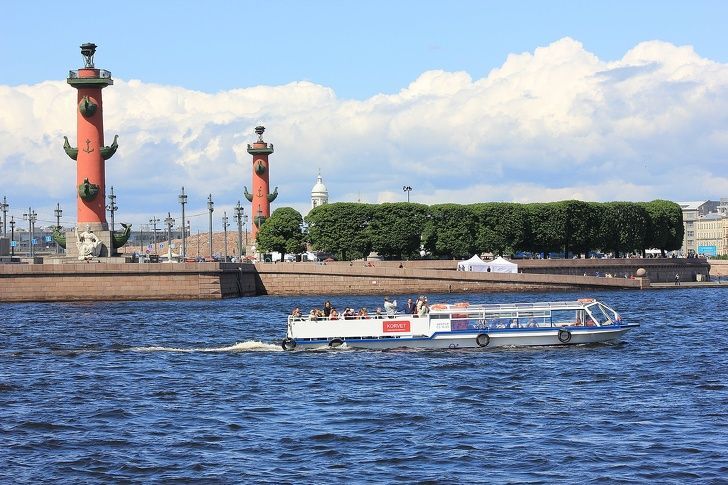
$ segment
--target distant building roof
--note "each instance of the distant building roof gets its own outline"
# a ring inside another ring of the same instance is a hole
[[[679,202],[677,202],[680,206],[682,210],[699,210],[700,207],[708,202],[710,202],[706,200],[701,201]]]

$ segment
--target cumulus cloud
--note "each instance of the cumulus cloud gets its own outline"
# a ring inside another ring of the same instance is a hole
[[[242,186],[250,186],[250,158],[245,149],[256,138],[252,128],[261,123],[268,127],[264,137],[276,147],[271,159],[271,185],[280,187],[275,205],[308,211],[311,188],[320,169],[333,201],[360,200],[370,202],[407,200],[400,187],[412,185],[411,200],[425,203],[499,201],[535,202],[576,198],[595,201],[668,199],[691,200],[728,196],[728,127],[728,66],[701,57],[690,47],[655,41],[640,43],[613,62],[600,59],[572,38],[565,38],[526,53],[512,54],[483,78],[473,80],[467,72],[427,71],[397,93],[377,95],[362,101],[339,99],[332,88],[302,81],[279,86],[255,86],[211,94],[121,78],[103,91],[106,141],[119,134],[119,151],[107,164],[107,185],[114,185],[120,209],[117,219],[140,223],[152,216],[178,211],[176,195],[183,184],[190,195],[188,210],[195,222],[204,227],[206,195],[212,193],[220,216],[242,198]],[[66,208],[64,220],[74,221],[75,163],[62,152],[63,134],[75,145],[75,90],[63,80],[0,89],[0,162],[4,193],[15,207],[32,205],[52,211],[57,200]]]

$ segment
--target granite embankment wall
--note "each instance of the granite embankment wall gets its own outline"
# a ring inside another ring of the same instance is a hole
[[[463,272],[454,271],[454,261],[406,261],[401,269],[398,262],[374,262],[374,267],[364,266],[363,262],[318,264],[312,263],[259,263],[255,265],[227,263],[148,264],[120,263],[14,264],[0,264],[0,301],[55,301],[173,299],[215,299],[262,294],[275,295],[393,294],[421,293],[519,291],[589,288],[618,288],[635,289],[647,287],[654,277],[671,282],[676,272],[680,273],[682,281],[695,281],[697,274],[707,274],[708,267],[704,260],[525,260],[518,262],[523,273],[511,274]],[[623,278],[623,273],[632,274],[640,267],[647,269],[647,280]],[[597,273],[611,273],[617,277],[610,278],[593,276]]]
[[[257,263],[256,268],[259,278],[258,290],[261,294],[294,295],[384,294],[423,293],[521,291],[587,288],[627,288],[636,289],[649,286],[649,280],[563,275],[531,274],[522,273],[514,274],[463,272],[436,269],[400,268],[396,265],[377,265],[370,267],[352,264],[278,263]]]
[[[710,260],[709,262],[711,266],[710,272],[711,276],[725,277],[728,276],[728,260]]]
[[[80,263],[76,264],[0,264],[0,301],[8,302],[27,301],[88,301],[166,299],[215,299],[256,294],[256,275],[254,265],[246,264],[194,263],[182,264],[129,264]]]
[[[704,259],[670,258],[617,258],[613,259],[551,259],[539,260],[533,259],[513,260],[518,266],[519,273],[552,275],[593,276],[610,274],[616,278],[621,278],[633,276],[639,268],[644,268],[651,282],[673,282],[676,273],[680,274],[681,281],[698,281],[698,274],[706,277],[709,272],[713,274],[710,265],[719,261],[708,261]],[[457,261],[449,260],[418,260],[403,262],[404,267],[408,269],[446,270],[453,271],[457,266]],[[375,261],[371,263],[377,268],[398,268],[400,261]],[[360,261],[352,263],[354,267],[363,267],[366,263]],[[349,265],[349,262],[333,262],[326,265]]]

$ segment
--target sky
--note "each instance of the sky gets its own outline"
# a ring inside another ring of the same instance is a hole
[[[266,126],[265,140],[275,145],[270,160],[271,188],[278,186],[279,195],[271,208],[292,207],[305,214],[310,208],[310,192],[320,170],[331,201],[393,202],[407,200],[403,186],[411,186],[410,201],[427,204],[495,201],[536,202],[576,199],[588,201],[715,200],[728,194],[728,2],[621,1],[599,2],[567,1],[379,1],[355,2],[327,1],[178,1],[101,3],[92,9],[63,2],[39,1],[5,3],[0,22],[0,189],[17,221],[32,206],[41,225],[56,223],[52,213],[58,202],[63,210],[62,225],[71,226],[76,222],[75,164],[62,150],[64,134],[76,146],[75,91],[66,81],[68,71],[82,66],[79,44],[97,43],[96,66],[111,71],[115,84],[103,90],[106,144],[119,134],[119,150],[106,164],[107,187],[113,185],[119,208],[114,220],[139,225],[170,214],[179,220],[178,192],[183,185],[189,196],[186,211],[193,229],[207,230],[206,199],[212,193],[216,231],[225,210],[230,218],[245,186],[250,190],[252,157],[245,151],[257,124]]]

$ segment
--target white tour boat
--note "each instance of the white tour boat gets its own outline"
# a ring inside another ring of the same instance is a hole
[[[331,319],[288,316],[287,336],[282,342],[283,350],[335,348],[345,345],[350,348],[383,349],[404,348],[449,349],[579,344],[595,343],[618,339],[631,328],[639,327],[639,323],[625,323],[615,310],[594,299],[580,299],[576,301],[472,305],[465,303],[431,305],[428,313],[422,316],[403,314]]]

